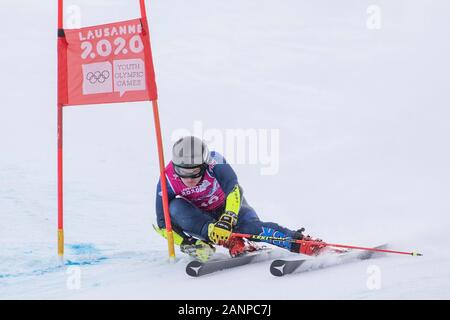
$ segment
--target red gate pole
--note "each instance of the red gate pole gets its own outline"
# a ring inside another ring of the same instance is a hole
[[[59,103],[58,108],[58,255],[63,259],[64,251],[64,242],[63,219],[63,137],[62,139],[63,131],[63,107]]]
[[[64,251],[64,243],[63,220],[63,105],[61,99],[62,90],[61,85],[61,71],[60,64],[65,61],[61,61],[61,49],[60,42],[64,41],[63,36],[63,0],[58,0],[58,92],[57,115],[57,167],[58,201],[58,254],[61,260],[63,259]]]
[[[161,129],[157,99],[152,101],[154,119],[157,143],[158,154],[159,158],[160,176],[162,196],[163,207],[166,230],[167,238],[168,242],[169,260],[173,261],[175,259],[175,255],[173,233],[171,222],[168,199],[167,185],[165,171],[164,151],[163,146]],[[146,13],[145,0],[140,0],[140,5],[141,17],[144,22],[146,29],[148,26]],[[147,32],[147,38],[145,47],[150,49],[149,32]]]
[[[167,187],[165,171],[165,164],[164,159],[162,139],[157,99],[152,101],[154,117],[158,149],[160,170],[160,176],[162,195],[163,207],[166,229],[167,239],[168,241],[169,259],[175,259],[175,255],[173,233],[171,223],[168,199]]]

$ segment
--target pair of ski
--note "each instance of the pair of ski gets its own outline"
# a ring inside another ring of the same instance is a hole
[[[342,253],[330,253],[314,257],[302,258],[290,260],[281,259],[277,259],[272,262],[270,266],[270,271],[272,275],[279,277],[289,274],[303,272],[360,260],[366,260],[374,257],[377,252],[371,251],[347,251]],[[196,260],[189,263],[186,267],[186,272],[189,276],[198,277],[216,272],[222,270],[229,269],[245,265],[275,259],[276,255],[273,250],[266,248],[240,256],[232,258],[202,262]],[[374,248],[383,249],[388,246],[385,244]]]

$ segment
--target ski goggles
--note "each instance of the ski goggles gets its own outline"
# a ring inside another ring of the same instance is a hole
[[[196,167],[190,168],[175,166],[174,167],[175,172],[179,177],[184,178],[197,178],[202,177],[206,169],[206,165],[202,165]]]

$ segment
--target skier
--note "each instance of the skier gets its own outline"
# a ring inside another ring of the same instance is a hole
[[[318,239],[313,240],[310,236],[303,236],[304,228],[294,231],[272,222],[262,222],[252,207],[247,203],[235,172],[222,155],[214,151],[209,152],[207,145],[197,137],[190,136],[179,139],[174,145],[172,152],[172,161],[165,167],[170,214],[175,244],[180,246],[181,251],[203,261],[208,260],[215,251],[214,245],[220,245],[228,249],[232,257],[257,249],[250,242],[238,237],[230,237],[233,232],[280,238],[297,239],[308,241],[322,241]],[[292,252],[310,255],[316,255],[322,250],[323,246],[307,242],[302,245],[286,241],[276,241],[264,240],[264,241],[289,250]],[[153,227],[162,236],[167,237],[165,227],[160,180],[157,185],[156,204],[157,226]]]

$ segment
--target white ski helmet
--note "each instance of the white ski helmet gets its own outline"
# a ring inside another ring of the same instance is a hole
[[[202,176],[206,170],[209,157],[209,150],[206,144],[200,139],[194,136],[187,136],[178,140],[174,145],[172,151],[172,160],[175,172],[179,176],[183,178],[197,178]]]

